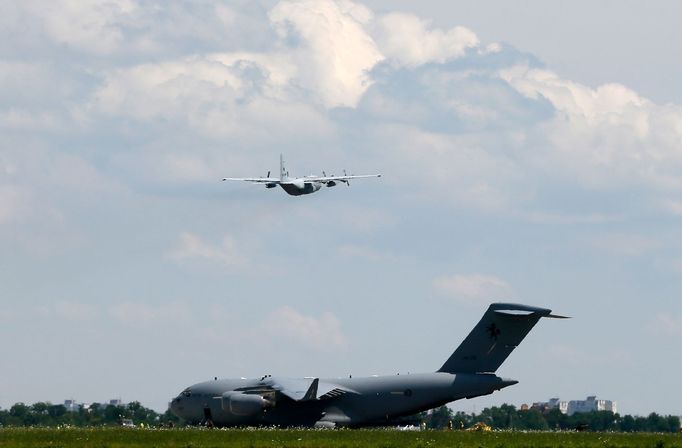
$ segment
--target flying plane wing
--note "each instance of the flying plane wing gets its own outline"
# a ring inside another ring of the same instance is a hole
[[[372,174],[368,175],[354,175],[332,176],[306,176],[305,181],[325,183],[339,181],[347,181],[351,179],[366,178],[381,177],[381,174]]]
[[[271,178],[268,177],[264,178],[222,178],[222,181],[242,181],[258,183],[265,183],[278,184],[282,181],[278,178]]]

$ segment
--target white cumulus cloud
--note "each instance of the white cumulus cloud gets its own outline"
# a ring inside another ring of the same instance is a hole
[[[659,313],[654,319],[651,326],[656,332],[671,336],[682,335],[682,315],[677,316],[670,314]]]
[[[22,188],[10,185],[0,185],[0,224],[12,221],[18,221],[30,213],[31,205],[30,193]]]
[[[109,315],[122,323],[132,325],[147,326],[155,324],[161,324],[181,322],[191,315],[188,308],[184,303],[174,302],[155,305],[138,302],[133,302],[127,301],[110,306],[108,310]]]
[[[220,244],[210,244],[197,235],[187,232],[185,232],[180,235],[176,248],[171,251],[169,255],[173,259],[179,262],[195,260],[204,260],[228,268],[243,268],[248,264],[248,260],[239,249],[236,240],[228,235],[224,236]]]
[[[257,140],[268,134],[284,134],[289,138],[294,135],[319,135],[329,132],[330,126],[314,104],[306,103],[294,89],[295,66],[287,56],[274,54],[229,53],[218,53],[156,63],[143,64],[108,73],[101,87],[92,96],[91,105],[94,110],[108,116],[133,118],[142,122],[166,121],[215,138],[238,137]]]
[[[468,304],[487,303],[491,301],[510,299],[513,295],[513,291],[510,285],[505,281],[495,276],[479,274],[463,275],[442,276],[437,278],[433,281],[433,286],[436,291],[459,302]]]
[[[412,14],[400,13],[389,13],[377,19],[376,32],[376,39],[381,52],[392,62],[400,66],[413,67],[431,62],[442,63],[463,56],[467,49],[478,47],[479,39],[471,30],[458,26],[446,31],[439,29],[431,29],[428,22]]]
[[[115,51],[124,40],[123,31],[121,25],[126,22],[128,16],[133,13],[137,7],[137,3],[132,0],[104,1],[94,2],[83,2],[76,0],[56,0],[47,3],[36,1],[27,2],[26,7],[43,20],[44,30],[58,43],[74,47],[78,49],[99,54],[107,54]]]
[[[54,307],[54,311],[57,316],[70,320],[79,321],[85,321],[92,320],[99,316],[99,310],[94,306],[85,303],[73,301],[59,301]]]
[[[500,70],[500,77],[528,98],[548,100],[556,111],[553,118],[538,128],[546,136],[549,152],[544,155],[548,168],[563,176],[577,177],[583,185],[593,188],[609,188],[632,185],[643,185],[659,190],[682,191],[682,183],[679,174],[682,170],[682,152],[679,145],[682,140],[682,107],[674,105],[658,105],[642,97],[632,90],[620,84],[607,84],[593,88],[562,78],[551,71],[518,66]]]
[[[366,31],[365,26],[372,17],[370,10],[359,4],[346,1],[318,0],[304,0],[302,1],[282,1],[271,10],[269,17],[282,38],[298,41],[296,46],[283,50],[290,53],[294,64],[298,67],[297,80],[303,86],[317,93],[324,105],[328,107],[341,106],[354,106],[370,84],[371,80],[367,72],[379,61],[384,59],[373,40]]]
[[[635,234],[623,233],[610,233],[595,237],[592,241],[592,245],[599,249],[618,256],[622,256],[637,257],[651,252],[662,246],[661,242],[655,238]]]
[[[340,322],[336,316],[329,312],[324,312],[318,317],[303,314],[288,306],[283,306],[272,312],[266,319],[263,325],[266,331],[273,336],[287,338],[302,346],[318,350],[345,350],[348,345],[348,340],[342,330]]]
[[[411,194],[452,205],[499,212],[534,206],[550,184],[561,182],[586,191],[639,189],[654,202],[667,201],[663,209],[677,214],[676,195],[682,192],[682,106],[654,104],[628,87],[611,83],[596,87],[582,85],[536,65],[510,47],[481,43],[474,32],[462,27],[438,29],[427,20],[405,13],[376,14],[361,3],[339,0],[282,0],[267,11],[219,2],[194,8],[174,4],[160,12],[153,4],[131,0],[87,4],[62,0],[42,10],[36,1],[10,7],[23,20],[33,19],[37,26],[26,31],[37,38],[78,49],[79,65],[29,59],[0,63],[0,96],[6,105],[0,108],[0,125],[18,132],[52,132],[77,141],[81,135],[109,139],[111,133],[133,136],[129,151],[114,151],[96,161],[98,167],[115,165],[118,177],[132,176],[163,184],[169,181],[196,182],[217,176],[219,168],[272,150],[273,144],[285,150],[323,154],[346,147],[378,161],[392,173],[384,182],[410,182]],[[206,25],[224,38],[222,46],[203,34],[188,47],[168,39],[172,23],[182,23],[192,30],[198,29],[197,19],[216,16]],[[268,35],[256,45],[229,38],[223,28],[244,29],[242,35]],[[222,151],[190,142],[206,139],[226,150]],[[69,151],[75,161],[89,150],[80,147]],[[103,64],[100,55],[116,53]],[[113,139],[118,148],[129,144]],[[142,129],[155,137],[146,139]]]

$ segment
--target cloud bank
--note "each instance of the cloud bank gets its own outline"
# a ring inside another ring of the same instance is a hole
[[[436,291],[455,300],[465,304],[477,304],[484,305],[492,301],[497,301],[508,300],[514,295],[511,286],[505,281],[495,276],[478,274],[472,275],[458,275],[438,277],[433,281],[433,286]]]
[[[430,181],[416,184],[416,194],[436,195],[450,205],[494,210],[536,209],[549,193],[533,179],[554,179],[558,189],[568,182],[585,191],[619,191],[642,187],[651,201],[668,204],[680,195],[682,108],[676,105],[658,105],[617,83],[594,88],[566,80],[517,50],[492,43],[482,44],[474,32],[461,26],[443,30],[418,17],[403,13],[376,14],[361,4],[347,1],[281,1],[269,10],[223,3],[197,8],[189,21],[207,18],[206,31],[194,33],[196,45],[190,49],[166,42],[171,21],[181,19],[184,7],[174,6],[159,10],[149,3],[133,1],[84,5],[67,1],[54,2],[49,9],[28,1],[8,8],[14,17],[38,24],[21,38],[25,45],[55,48],[56,57],[28,58],[12,47],[3,48],[9,62],[4,62],[0,126],[6,131],[69,135],[73,137],[106,135],[104,130],[131,135],[130,153],[114,147],[105,162],[85,159],[95,169],[124,170],[110,174],[126,183],[132,163],[153,172],[160,159],[168,168],[165,173],[187,183],[213,173],[210,166],[244,166],[244,153],[262,153],[273,140],[297,153],[316,145],[334,148],[351,144],[366,157],[384,160],[394,179],[401,180],[416,172]],[[230,141],[244,151],[227,153],[193,147],[158,149],[184,134],[206,142]],[[214,36],[248,35],[265,30],[270,40],[249,45],[239,41],[219,46]],[[6,189],[19,187],[18,175],[5,180],[5,210],[21,208],[16,194]],[[144,130],[167,137],[151,145]],[[5,146],[2,159],[11,166],[15,154]],[[63,62],[75,59],[82,61],[79,67],[65,68]],[[26,99],[12,94],[17,90],[30,92]],[[161,56],[150,63],[150,53]]]
[[[55,352],[90,342],[93,359],[109,366],[111,388],[129,386],[126,370],[92,348],[97,344],[126,351],[115,336],[129,331],[129,341],[155,324],[165,342],[137,358],[152,370],[183,357],[181,374],[194,380],[208,365],[218,373],[260,372],[264,358],[283,370],[293,365],[275,342],[286,339],[295,359],[307,361],[312,350],[332,375],[352,361],[336,355],[352,351],[358,365],[377,369],[376,350],[403,361],[407,351],[419,366],[436,358],[420,341],[377,337],[376,321],[409,322],[416,334],[470,323],[465,314],[494,300],[521,300],[570,312],[582,304],[606,313],[617,307],[624,314],[613,325],[639,326],[642,296],[647,296],[647,312],[666,334],[679,334],[679,218],[682,213],[682,105],[655,103],[623,84],[585,85],[564,77],[534,57],[504,43],[486,42],[464,26],[439,27],[415,14],[374,11],[359,2],[343,0],[222,1],[182,3],[133,0],[92,2],[27,0],[0,3],[0,237],[4,299],[0,299],[1,337],[27,331],[48,335]],[[384,173],[372,186],[328,189],[310,197],[294,198],[246,184],[221,185],[220,177],[262,175],[275,170],[278,153],[284,153],[295,174],[344,169]],[[26,339],[5,347],[2,356],[25,368],[8,378],[9,390],[54,393],[50,383],[42,391],[26,384],[26,372],[40,372],[42,348]],[[163,408],[176,380],[160,375],[166,383],[153,400]],[[623,330],[619,345],[638,347],[637,333]],[[437,303],[450,312],[434,313],[429,294],[451,298]],[[675,360],[660,354],[665,372],[679,370]],[[587,331],[574,336],[587,347],[595,336]],[[655,396],[650,389],[640,389],[639,402]],[[255,334],[259,350],[243,349]],[[601,328],[602,322],[590,321],[583,328]],[[83,363],[80,351],[72,351],[73,361]],[[79,387],[92,379],[72,377]],[[37,322],[28,310],[48,317]],[[140,385],[140,400],[151,392]],[[227,340],[226,353],[214,354]],[[376,348],[357,343],[376,340]]]

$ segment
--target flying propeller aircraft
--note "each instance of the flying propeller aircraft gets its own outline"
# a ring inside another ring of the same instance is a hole
[[[394,424],[402,418],[464,398],[471,398],[494,393],[519,381],[498,377],[495,372],[541,318],[564,318],[552,314],[549,309],[517,304],[495,303],[490,305],[480,321],[438,371],[430,373],[354,378],[323,379],[314,377],[296,379],[275,377],[268,375],[252,379],[217,379],[192,385],[181,392],[170,404],[171,413],[190,423],[223,426],[270,425],[284,426],[341,427],[384,426]]]
[[[381,177],[381,174],[363,175],[348,175],[344,172],[343,176],[328,175],[323,171],[323,176],[314,176],[314,175],[295,178],[290,178],[287,170],[285,169],[283,155],[280,154],[280,174],[279,178],[270,177],[270,170],[265,178],[223,178],[222,181],[230,181],[234,180],[265,184],[265,188],[274,188],[279,185],[282,189],[290,195],[297,196],[313,193],[321,189],[322,186],[333,187],[340,183],[345,183],[348,187],[351,179],[377,177]]]

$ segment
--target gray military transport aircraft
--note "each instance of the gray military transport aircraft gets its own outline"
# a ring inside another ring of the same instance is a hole
[[[244,181],[264,184],[268,189],[280,186],[288,195],[297,196],[313,193],[321,189],[323,185],[330,187],[336,186],[340,183],[345,183],[348,187],[351,179],[377,177],[381,177],[381,174],[363,175],[346,175],[344,170],[344,176],[328,176],[323,171],[323,176],[315,176],[313,175],[295,178],[290,178],[289,174],[284,165],[283,155],[280,153],[280,174],[279,178],[270,178],[270,171],[265,178],[261,177],[257,178],[222,178],[222,181]]]
[[[438,371],[430,373],[352,378],[323,379],[312,377],[297,379],[275,377],[268,375],[253,379],[223,379],[198,383],[183,390],[170,404],[170,410],[178,417],[193,424],[207,424],[219,426],[271,425],[278,426],[351,427],[391,425],[403,418],[460,399],[487,395],[519,382],[499,377],[494,373],[538,321],[541,317],[565,318],[551,314],[551,310],[532,306],[504,303],[495,303],[490,305],[480,321]]]

